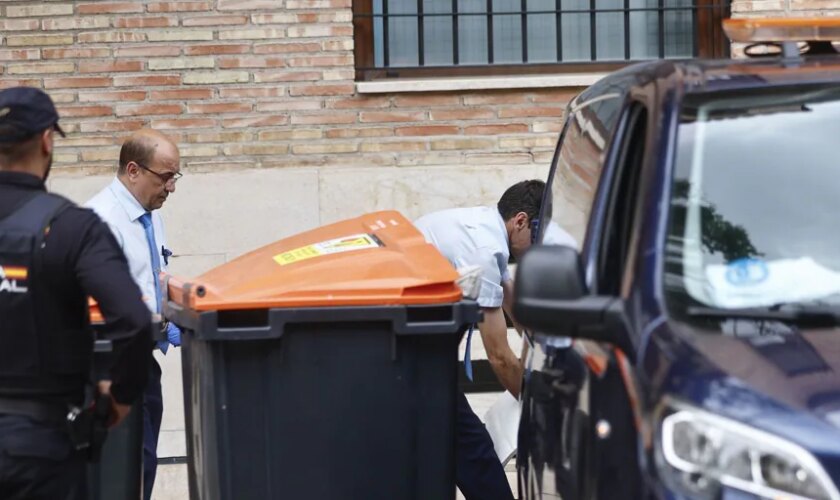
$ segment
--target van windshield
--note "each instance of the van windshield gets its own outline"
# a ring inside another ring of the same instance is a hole
[[[840,306],[840,85],[802,86],[688,96],[681,111],[671,197],[665,268],[665,290],[672,307],[708,306],[725,309],[768,307],[783,304],[813,304]]]

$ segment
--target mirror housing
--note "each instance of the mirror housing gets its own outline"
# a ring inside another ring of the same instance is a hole
[[[626,326],[623,301],[618,297],[588,295],[583,267],[578,252],[571,247],[559,246],[533,246],[523,257],[517,267],[514,291],[514,315],[519,323],[534,331],[546,334],[586,339],[610,343],[622,349],[628,356],[633,357],[634,352]]]

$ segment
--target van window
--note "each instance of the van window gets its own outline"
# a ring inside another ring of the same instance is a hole
[[[602,95],[580,104],[573,104],[570,108],[570,114],[555,155],[540,219],[540,231],[543,235],[551,222],[556,223],[582,245],[585,238],[590,212],[601,175],[606,150],[617,122],[622,101],[618,93]]]
[[[688,96],[681,112],[671,197],[665,280],[666,295],[676,313],[692,305],[724,308],[766,307],[789,303],[840,304],[840,237],[837,215],[840,204],[840,165],[837,161],[838,124],[840,120],[840,87],[832,86],[802,86]]]

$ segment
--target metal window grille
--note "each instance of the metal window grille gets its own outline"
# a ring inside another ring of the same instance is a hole
[[[616,63],[667,58],[700,57],[718,57],[727,55],[728,45],[720,28],[720,21],[729,15],[730,0],[367,0],[367,8],[355,9],[354,20],[358,29],[371,39],[364,45],[373,53],[356,69],[421,68],[441,68],[473,66],[557,64],[562,63]]]

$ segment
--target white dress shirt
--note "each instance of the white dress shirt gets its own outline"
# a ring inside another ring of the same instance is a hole
[[[495,207],[476,207],[448,209],[428,214],[416,220],[414,224],[423,234],[427,241],[435,246],[450,262],[456,268],[471,266],[479,266],[482,270],[481,286],[477,299],[478,304],[482,307],[490,308],[501,307],[504,296],[502,282],[512,279],[507,265],[510,255],[506,228],[501,216]]]
[[[88,201],[85,205],[93,210],[107,223],[127,258],[131,274],[143,294],[143,300],[153,313],[158,313],[155,290],[155,281],[159,274],[153,270],[152,260],[144,228],[139,219],[146,211],[122,183],[119,179],[115,178],[110,184]],[[162,250],[167,246],[163,223],[157,211],[153,211],[151,215],[156,244],[162,270],[167,269]]]

